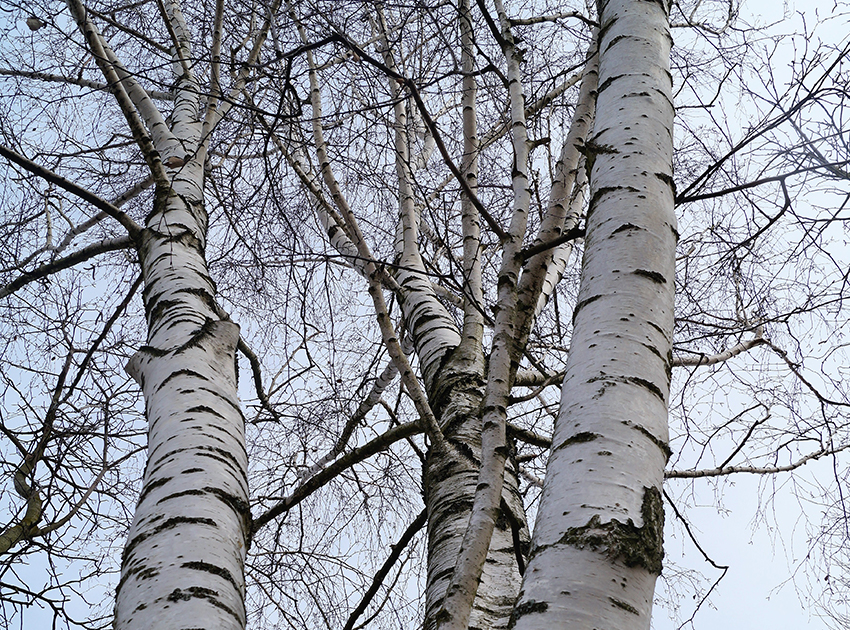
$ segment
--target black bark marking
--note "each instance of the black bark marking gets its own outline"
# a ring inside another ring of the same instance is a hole
[[[165,311],[171,308],[180,306],[183,303],[178,300],[168,299],[160,299],[160,296],[156,296],[158,297],[146,303],[147,309],[146,309],[149,322],[157,322],[161,320]]]
[[[649,321],[646,323],[655,329],[663,335],[665,339],[667,338],[667,334],[664,329],[663,329],[658,325],[651,321]]]
[[[220,392],[209,388],[203,387],[199,387],[198,389],[209,393],[219,398],[225,402],[229,405],[235,410],[239,413],[240,417],[242,417],[242,412],[238,404],[232,401],[231,399]]]
[[[661,401],[666,403],[664,394],[660,388],[649,380],[633,376],[619,376],[604,374],[588,379],[587,383],[591,383],[601,381],[612,383],[616,382],[633,384],[647,389],[659,398]]]
[[[198,489],[190,489],[170,494],[164,497],[157,501],[157,505],[158,504],[180,497],[185,496],[194,496],[207,494],[203,491]]]
[[[534,600],[530,600],[515,607],[511,614],[507,628],[510,630],[515,627],[518,620],[522,617],[528,614],[539,613],[545,612],[548,608],[548,602],[539,602]]]
[[[632,423],[628,421],[624,421],[624,423],[641,433],[656,445],[665,455],[665,462],[672,456],[672,451],[668,444],[653,434],[647,429],[641,425]]]
[[[173,350],[174,355],[180,354],[188,350],[199,346],[209,337],[213,335],[213,327],[218,321],[210,318],[206,318],[204,323],[193,335],[189,340],[177,348]]]
[[[609,601],[615,606],[635,615],[639,615],[639,611],[637,609],[626,602],[610,597],[609,596]]]
[[[634,377],[626,377],[626,380],[633,383],[646,388],[647,389],[657,396],[660,400],[666,404],[665,396],[661,389],[656,385],[650,381],[642,378],[632,376]]]
[[[625,39],[629,39],[631,37],[627,35],[620,35],[615,37],[614,37],[606,47],[605,50],[606,52],[616,44]]]
[[[183,590],[177,588],[166,598],[170,602],[188,601],[194,598],[206,599],[210,604],[226,612],[235,618],[241,624],[243,621],[239,614],[228,606],[218,600],[219,593],[214,590],[202,587],[193,586]]]
[[[632,231],[637,231],[645,229],[641,227],[630,223],[625,223],[612,231],[611,236],[620,232],[627,231],[631,232]]]
[[[667,360],[660,352],[655,346],[644,343],[641,343],[641,345],[664,361],[666,362]]]
[[[199,571],[204,571],[225,579],[233,586],[235,590],[240,591],[240,588],[233,576],[227,569],[202,561],[192,561],[181,564],[181,567]]]
[[[138,352],[150,355],[154,357],[162,357],[168,355],[170,351],[157,348],[152,346],[144,345],[139,348]]]
[[[214,409],[208,406],[204,405],[198,405],[187,409],[185,413],[204,413],[216,416],[223,419],[226,419],[226,417]]]
[[[640,276],[646,277],[655,282],[661,284],[666,284],[667,281],[665,277],[660,273],[652,270],[636,269],[633,273]]]
[[[597,94],[601,94],[604,90],[611,86],[615,81],[623,77],[628,76],[624,74],[622,75],[618,75],[612,76],[608,78],[599,86],[597,90]],[[601,41],[601,31],[598,39]]]
[[[218,527],[217,523],[212,519],[203,517],[172,517],[151,530],[140,534],[128,542],[122,556],[122,567],[126,564],[132,552],[136,547],[147,539],[160,533],[165,530],[174,528],[184,524],[193,525],[204,525],[212,527]],[[119,591],[122,584],[131,574],[129,571],[120,582],[117,588]]]
[[[572,436],[553,449],[553,452],[574,444],[591,442],[603,436],[590,432],[581,432]]]
[[[186,287],[174,291],[174,293],[184,293],[196,296],[209,308],[214,312],[216,311],[216,305],[214,297],[208,290],[198,287]]]
[[[575,324],[579,311],[589,304],[601,298],[603,296],[599,294],[591,297],[577,303],[573,313],[572,319],[572,323]]]
[[[137,505],[142,503],[145,498],[149,493],[155,489],[168,483],[174,477],[164,477],[151,482],[144,487],[139,497]]]
[[[671,188],[674,198],[675,198],[677,193],[676,188],[675,182],[672,176],[666,173],[657,172],[653,174],[660,180],[666,184]]]
[[[209,378],[200,373],[190,369],[181,369],[172,373],[165,379],[161,382],[157,388],[157,392],[164,387],[167,383],[173,379],[183,375],[192,377],[197,378],[204,381],[209,381]]]
[[[588,206],[588,210],[586,220],[590,217],[599,201],[602,197],[610,193],[622,190],[631,193],[639,193],[640,190],[632,186],[612,186],[608,187],[602,187],[596,190],[592,196]]]

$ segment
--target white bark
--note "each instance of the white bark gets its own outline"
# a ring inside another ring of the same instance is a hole
[[[140,350],[127,368],[143,385],[149,421],[149,458],[140,499],[123,557],[121,579],[117,591],[115,628],[180,628],[190,619],[193,627],[242,629],[245,625],[244,592],[244,563],[250,532],[247,478],[247,456],[244,445],[244,423],[236,396],[234,354],[239,335],[238,327],[230,322],[213,321],[196,332],[186,343],[161,354],[152,347]]]
[[[239,339],[238,325],[222,320],[204,255],[208,219],[204,203],[204,162],[210,134],[226,110],[210,98],[207,121],[200,120],[200,88],[190,65],[189,33],[176,0],[159,4],[173,41],[174,105],[168,123],[96,29],[79,0],[66,1],[111,89],[151,171],[156,188],[153,211],[147,216],[145,229],[131,232],[138,250],[145,287],[143,295],[148,326],[148,341],[128,363],[127,370],[143,388],[148,424],[148,458],[143,485],[122,560],[121,579],[116,590],[115,629],[198,627],[241,630],[246,624],[244,565],[250,534],[244,422],[236,393],[235,352]],[[265,24],[256,36],[249,62],[253,62],[268,28]],[[218,1],[214,31],[219,40],[222,3]],[[237,94],[249,71],[242,69],[235,83]],[[213,67],[213,95],[218,94],[217,67]]]
[[[591,175],[591,198],[581,284],[568,363],[529,566],[512,621],[517,629],[568,627],[572,630],[649,628],[654,583],[661,569],[663,513],[660,490],[668,451],[667,416],[673,311],[675,228],[672,181],[672,108],[669,57],[668,1],[601,0],[600,5],[600,71],[595,134],[587,149],[593,164]]]
[[[323,179],[340,214],[339,220],[356,247],[360,259],[367,261],[362,271],[368,283],[383,341],[420,416],[420,420],[434,445],[442,450],[446,447],[439,425],[405,353],[402,349],[389,316],[382,290],[383,274],[374,261],[372,253],[361,232],[356,218],[331,168],[321,122],[322,105],[316,66],[312,54],[308,51],[306,55],[310,69],[309,74],[313,114],[313,134]],[[306,43],[308,39],[290,3],[290,14],[296,22],[301,40]],[[411,333],[416,341],[416,330],[411,326]],[[436,304],[443,308],[439,301],[434,299]],[[402,292],[402,304],[406,300]],[[423,323],[421,319],[414,323]]]
[[[428,513],[428,565],[426,593],[425,629],[432,630],[443,617],[442,611],[468,526],[482,459],[481,439],[484,386],[487,377],[482,343],[484,318],[481,312],[482,298],[480,251],[480,217],[475,206],[465,195],[462,200],[464,299],[464,322],[461,340],[437,375],[431,394],[431,403],[438,414],[448,440],[458,445],[461,457],[451,457],[432,450],[423,473],[423,483]],[[468,628],[505,628],[518,590],[529,538],[515,470],[508,469],[501,494],[496,494],[495,520],[492,535],[480,545],[486,559],[470,604]],[[474,45],[469,18],[469,2],[462,0],[458,9],[464,80],[461,100],[463,121],[464,145],[461,172],[474,195],[477,186],[479,141],[476,111],[476,82],[474,76]]]
[[[586,181],[584,172],[580,167],[581,153],[584,149],[588,132],[593,120],[598,80],[597,29],[594,29],[575,112],[556,167],[546,213],[536,236],[534,245],[551,242],[578,225],[584,198],[583,188]],[[519,289],[519,327],[521,339],[526,338],[537,315],[543,307],[560,279],[572,249],[570,242],[531,257],[524,266]]]
[[[124,553],[121,579],[117,592],[115,628],[181,628],[187,618],[199,627],[244,629],[244,562],[250,534],[250,515],[248,505],[247,458],[244,440],[244,422],[236,392],[235,353],[240,334],[236,324],[220,320],[214,303],[215,286],[208,274],[204,253],[206,222],[202,186],[203,169],[196,159],[171,172],[172,184],[169,190],[157,189],[154,212],[149,215],[139,251],[145,282],[144,300],[148,322],[148,344],[133,357],[127,368],[143,388],[149,425],[148,461],[142,491]]]
[[[401,96],[399,84],[388,77],[392,97],[394,101],[394,142],[399,204],[399,219],[396,242],[397,267],[395,271],[395,277],[402,289],[401,305],[407,325],[416,346],[426,390],[431,393],[439,370],[447,356],[460,342],[461,338],[453,319],[435,295],[425,268],[418,245],[419,225],[412,188],[413,179],[410,167],[408,116],[406,102]],[[384,62],[389,69],[395,72],[399,71],[387,38],[388,28],[379,5],[377,13],[377,27],[382,37],[380,45]]]

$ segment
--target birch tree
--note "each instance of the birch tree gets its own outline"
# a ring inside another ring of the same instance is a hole
[[[664,511],[661,490],[665,465],[670,454],[667,414],[672,357],[675,251],[678,235],[674,211],[672,83],[669,70],[669,4],[605,0],[598,3],[601,32],[599,82],[594,133],[586,148],[593,162],[581,283],[573,316],[574,328],[548,466],[527,576],[514,614],[515,628],[575,627],[649,628],[655,580],[662,570]]]
[[[398,5],[367,1],[240,4],[227,1],[69,2],[14,6],[1,46],[0,144],[8,183],[3,198],[3,456],[2,597],[9,623],[44,605],[66,626],[99,627],[116,626],[312,628],[486,628],[575,626],[648,627],[654,599],[674,612],[678,597],[697,613],[714,587],[710,577],[684,579],[663,546],[663,526],[705,552],[689,523],[693,497],[720,496],[723,480],[749,474],[802,480],[817,459],[832,464],[817,493],[799,487],[798,494],[828,506],[809,555],[844,541],[848,396],[841,377],[846,254],[836,247],[846,215],[846,133],[840,124],[847,48],[808,29],[799,37],[747,24],[735,2],[469,2]],[[109,582],[114,590],[80,614],[81,590]],[[40,557],[50,566],[39,588],[22,566]],[[841,597],[819,586],[813,593],[836,616]],[[843,579],[841,554],[832,554],[832,583]],[[798,56],[779,61],[785,46],[798,45]]]

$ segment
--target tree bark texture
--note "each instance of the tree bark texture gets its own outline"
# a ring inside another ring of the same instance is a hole
[[[431,450],[423,474],[423,484],[428,515],[428,558],[426,592],[425,630],[431,630],[436,627],[450,581],[453,575],[471,512],[478,478],[481,454],[482,405],[485,379],[483,355],[480,355],[478,372],[470,369],[468,357],[457,358],[458,352],[441,372],[437,391],[430,397],[447,440],[457,449],[458,455],[450,455]],[[506,628],[519,588],[526,555],[530,543],[515,466],[509,465],[506,469],[499,517],[496,522],[469,619],[469,628],[482,630]]]
[[[205,255],[208,219],[204,201],[204,165],[210,130],[225,112],[209,97],[204,121],[201,117],[199,96],[202,91],[187,60],[191,58],[187,28],[177,2],[166,0],[161,7],[173,38],[174,109],[166,120],[136,80],[124,67],[77,0],[67,3],[97,62],[106,77],[150,169],[156,185],[152,209],[142,230],[134,235],[144,282],[143,296],[148,328],[147,343],[128,362],[127,369],[143,389],[148,423],[148,457],[142,489],[125,546],[116,598],[114,628],[125,630],[140,628],[174,629],[191,627],[241,630],[246,625],[244,564],[250,531],[244,421],[237,397],[236,354],[240,328],[223,315],[215,301],[216,287],[209,274]],[[217,21],[220,25],[222,2],[216,5]],[[217,56],[219,29],[212,48]]]
[[[676,230],[672,173],[672,82],[669,70],[670,39],[667,0],[601,0],[600,5],[600,69],[595,131],[586,148],[592,186],[585,249],[570,352],[529,564],[510,626],[519,629],[568,627],[572,630],[649,628],[654,585],[662,564],[663,509],[660,489],[669,452],[667,418],[672,340]]]

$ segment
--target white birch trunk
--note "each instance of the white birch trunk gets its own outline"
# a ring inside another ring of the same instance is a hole
[[[663,515],[660,489],[668,453],[667,411],[673,323],[674,251],[677,236],[673,209],[671,77],[669,71],[668,1],[600,0],[600,71],[595,134],[588,146],[589,157],[595,158],[591,174],[591,198],[581,284],[567,369],[528,570],[511,623],[517,629],[568,627],[572,630],[636,630],[649,628],[654,585],[661,568]]]
[[[149,329],[148,342],[131,360],[127,369],[142,386],[149,425],[148,460],[141,493],[123,557],[121,579],[117,591],[115,628],[181,628],[191,619],[191,627],[242,629],[245,625],[244,592],[244,563],[250,528],[244,422],[236,392],[235,351],[239,336],[238,325],[218,319],[214,303],[215,287],[207,271],[204,255],[206,216],[201,195],[202,165],[192,160],[173,176],[171,190],[157,190],[154,210],[143,233],[140,255],[145,281],[144,297]]]
[[[148,326],[148,342],[132,358],[126,368],[143,389],[148,423],[148,458],[142,489],[124,551],[116,598],[114,627],[123,630],[142,628],[172,629],[194,627],[241,630],[246,624],[244,566],[250,531],[244,421],[237,399],[235,352],[239,337],[238,325],[222,320],[215,302],[215,285],[210,277],[204,255],[208,221],[203,198],[203,169],[208,135],[199,119],[199,87],[186,61],[192,57],[182,14],[175,0],[166,0],[163,8],[179,46],[173,50],[176,77],[174,106],[170,126],[118,59],[77,0],[68,0],[69,8],[103,72],[151,170],[156,187],[153,209],[136,241],[145,287],[143,295]],[[217,3],[216,16],[219,23],[223,4]]]
[[[482,355],[478,373],[472,370],[467,356],[457,356],[443,370],[438,388],[439,396],[432,400],[447,437],[466,457],[458,458],[431,450],[423,474],[423,484],[428,515],[428,557],[424,629],[429,630],[435,628],[455,566],[469,519],[478,478],[481,453],[481,408],[485,377]],[[518,554],[523,555],[528,551],[529,534],[525,521],[517,477],[512,467],[507,467],[502,495],[509,509],[496,522],[469,619],[468,628],[487,630],[507,627],[510,612],[519,589],[521,578]]]

